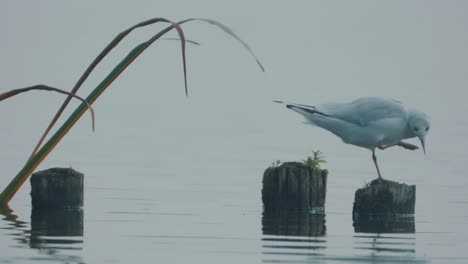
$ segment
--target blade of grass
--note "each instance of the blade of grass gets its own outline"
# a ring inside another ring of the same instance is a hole
[[[175,25],[175,23],[163,18],[154,18],[139,23],[118,34],[104,49],[94,60],[89,66],[72,89],[71,93],[75,94],[94,69],[111,50],[117,46],[119,42],[135,29],[160,22],[166,22]],[[196,20],[205,22],[218,27],[219,28],[236,39],[246,48],[264,73],[265,70],[263,66],[252,50],[245,41],[244,41],[234,33],[235,32],[225,25],[215,20],[202,18],[191,18],[178,22],[179,25],[187,22]],[[59,118],[71,99],[70,95],[64,102],[54,117],[31,153],[30,158],[36,153],[48,134]],[[184,70],[184,79],[186,95],[188,95],[185,53],[185,39],[180,28],[176,28],[180,37],[182,45],[182,51]],[[195,41],[194,44],[198,44]]]
[[[68,132],[84,113],[86,108],[86,105],[82,103],[71,115],[49,140],[38,150],[36,154],[31,157],[26,163],[23,168],[7,186],[1,194],[0,192],[0,203],[7,205],[14,195],[37,167]],[[93,104],[94,102],[115,79],[148,47],[162,36],[174,28],[178,31],[180,36],[183,50],[182,55],[185,63],[185,38],[179,25],[173,23],[145,42],[141,43],[133,49],[91,93],[86,99],[89,104]],[[186,68],[184,62],[184,70]]]
[[[95,114],[94,110],[91,105],[82,98],[81,97],[66,91],[56,88],[44,85],[37,85],[29,87],[14,89],[0,94],[0,101],[2,101],[18,94],[34,90],[36,90],[53,91],[71,96],[81,101],[85,104],[86,104],[87,108],[90,112],[92,121],[92,126],[93,132],[95,129]]]
[[[217,27],[224,31],[226,33],[230,35],[240,42],[247,50],[250,54],[256,61],[258,65],[264,73],[266,71],[265,70],[263,66],[252,50],[246,42],[241,39],[238,35],[234,33],[234,31],[227,26],[217,21],[212,19],[200,18],[195,18],[191,19],[189,19],[177,23],[182,24],[189,21],[202,21],[208,23]]]
[[[200,43],[195,41],[186,39],[185,41],[188,43],[199,46],[201,45]],[[178,38],[161,38],[161,40],[165,40],[180,41],[180,39]]]
[[[154,18],[139,23],[123,31],[116,36],[101,52],[93,61],[88,67],[79,79],[72,89],[71,94],[75,94],[84,82],[95,68],[109,53],[113,49],[129,34],[135,29],[161,22],[169,23],[176,27],[179,34],[179,37],[182,41],[181,42],[183,53],[184,76],[186,93],[188,93],[187,86],[186,68],[185,57],[185,38],[182,31],[179,26],[172,22],[166,19],[162,18]],[[52,128],[56,123],[59,118],[71,100],[71,95],[65,99],[65,100],[44,132],[36,145],[30,155],[29,159],[31,159],[39,149]]]
[[[147,41],[140,44],[131,51],[113,70],[91,93],[85,100],[91,105],[117,77],[148,47],[162,36],[174,28],[178,31],[181,40],[182,48],[182,53],[186,94],[188,93],[187,85],[185,55],[185,38],[179,25],[190,21],[197,20],[204,21],[219,27],[243,43],[245,43],[226,26],[214,20],[196,19],[188,19],[177,23],[173,23],[169,26],[151,38]],[[84,113],[86,105],[82,103],[56,132],[27,162],[19,173],[15,177],[0,195],[0,204],[7,204],[22,185],[37,167],[47,156],[60,141],[69,131]],[[249,50],[256,60],[263,71],[263,67],[247,45],[243,45]]]

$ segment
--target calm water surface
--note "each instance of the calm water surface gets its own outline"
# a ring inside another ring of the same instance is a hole
[[[417,200],[415,222],[400,223],[398,228],[378,224],[375,228],[367,224],[359,231],[353,227],[351,213],[354,190],[362,186],[360,182],[372,179],[373,173],[369,152],[350,149],[362,154],[346,163],[347,157],[338,156],[336,164],[343,162],[351,167],[356,163],[365,163],[367,178],[359,172],[330,171],[325,215],[312,215],[306,212],[263,212],[260,196],[262,172],[268,166],[263,157],[269,153],[285,151],[281,144],[287,140],[280,136],[276,140],[243,156],[231,153],[213,163],[199,160],[182,162],[171,161],[173,153],[154,161],[154,165],[164,160],[170,165],[161,165],[162,169],[141,160],[100,164],[91,158],[84,158],[80,166],[85,174],[85,205],[82,211],[65,213],[61,215],[45,215],[31,212],[29,197],[26,192],[16,198],[11,210],[3,209],[0,224],[1,255],[0,262],[7,263],[55,262],[62,263],[119,263],[157,261],[201,263],[426,263],[467,263],[468,198],[466,181],[456,185],[439,185],[439,173],[423,170],[430,175],[417,175],[417,168],[401,168],[402,172],[409,170],[412,176],[396,178],[417,184]],[[225,147],[234,149],[242,141],[232,141]],[[200,147],[210,136],[194,139]],[[402,159],[398,162],[409,167],[411,163]]]
[[[267,69],[265,73],[260,72],[247,53],[234,40],[207,25],[193,23],[186,26],[188,38],[201,42],[201,46],[189,46],[187,51],[190,97],[184,98],[179,46],[169,40],[149,49],[95,104],[97,117],[96,132],[91,133],[89,115],[85,116],[39,168],[71,167],[85,174],[85,204],[82,210],[55,215],[32,212],[28,182],[16,196],[9,207],[0,211],[0,263],[441,263],[468,263],[468,178],[466,172],[468,141],[467,103],[468,71],[467,3],[463,1],[344,1],[338,5],[335,1],[229,1],[221,3],[197,1],[174,1],[143,1],[146,5],[115,3],[111,13],[104,1],[57,2],[11,1],[0,9],[0,73],[0,91],[42,83],[66,89],[71,86],[95,55],[121,30],[144,19],[161,16],[176,20],[196,16],[218,19],[230,26],[253,47]],[[282,100],[308,104],[351,100],[362,96],[380,96],[398,99],[425,111],[433,118],[427,144],[428,153],[392,148],[377,153],[384,178],[416,185],[416,212],[413,222],[367,224],[355,229],[351,215],[355,191],[377,176],[369,151],[344,144],[334,136],[317,128],[304,125],[300,116],[271,101]],[[263,171],[275,161],[300,161],[312,154],[312,149],[319,149],[325,154],[329,173],[325,215],[292,212],[264,212],[260,197]],[[61,97],[30,94],[0,103],[1,138],[0,163],[0,185],[2,189],[22,166],[42,130],[61,101]],[[84,97],[130,49],[153,34],[155,28],[137,31],[98,69],[80,93]]]

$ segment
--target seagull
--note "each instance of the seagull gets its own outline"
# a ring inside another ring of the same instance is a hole
[[[372,158],[374,163],[380,180],[383,179],[378,166],[375,152],[376,148],[383,150],[390,147],[398,146],[411,150],[417,150],[417,146],[403,141],[403,140],[417,137],[420,141],[425,154],[425,140],[430,128],[430,122],[429,118],[425,113],[405,105],[397,100],[374,97],[365,97],[346,103],[330,103],[314,106],[276,101],[272,101],[278,103],[285,104],[287,108],[296,111],[304,116],[308,124],[318,126],[328,131],[341,138],[344,143],[350,144],[369,149],[372,153]]]

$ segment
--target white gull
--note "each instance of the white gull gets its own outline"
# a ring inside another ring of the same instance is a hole
[[[286,107],[303,115],[309,124],[318,126],[329,131],[339,137],[346,143],[369,149],[372,151],[372,157],[380,180],[382,179],[374,149],[378,148],[382,150],[394,146],[400,146],[406,149],[413,150],[418,149],[418,147],[409,143],[404,142],[401,140],[418,137],[425,153],[425,139],[430,127],[430,122],[428,116],[422,112],[407,106],[396,100],[373,97],[367,97],[365,98],[360,98],[348,103],[329,103],[317,106],[289,103],[278,101],[273,101],[279,103],[286,104]]]

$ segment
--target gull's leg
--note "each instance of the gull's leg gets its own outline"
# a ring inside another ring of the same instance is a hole
[[[399,142],[391,144],[385,145],[383,145],[380,141],[377,146],[379,149],[383,150],[390,147],[394,146],[399,145]]]
[[[373,149],[372,152],[372,157],[376,168],[378,173],[378,177],[380,181],[381,180],[383,179],[380,172],[377,162],[377,159],[375,153],[375,149]]]

